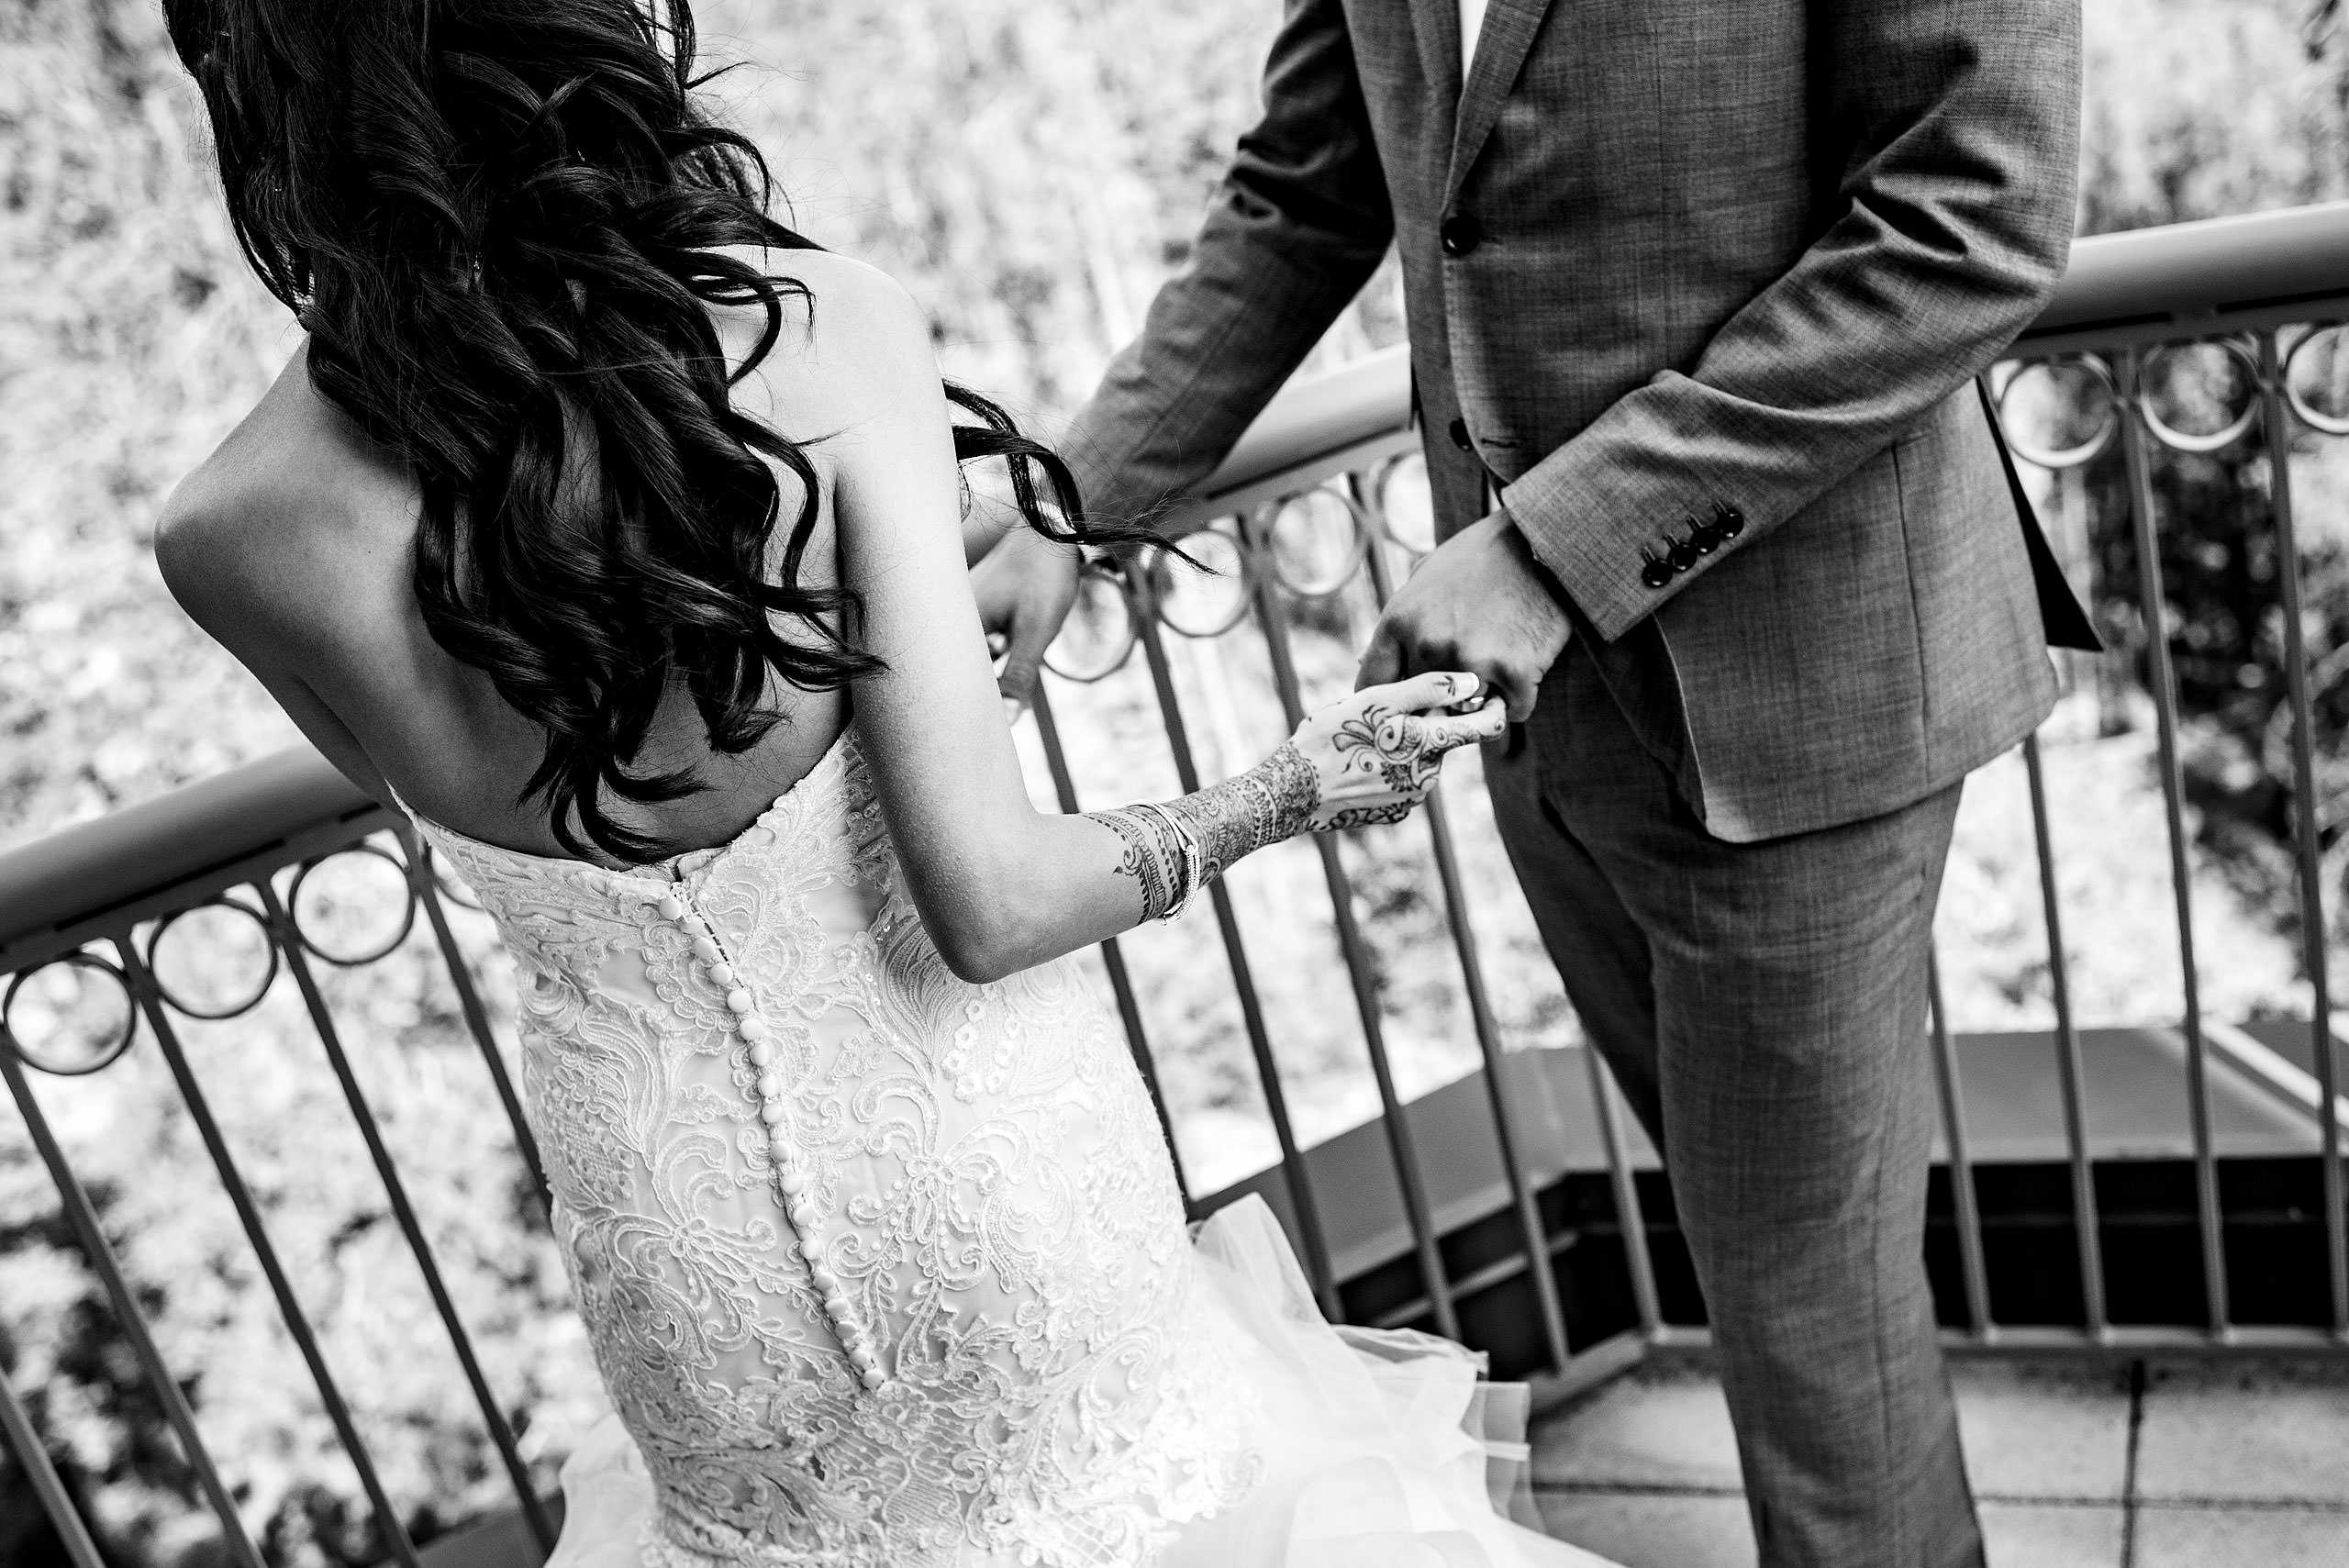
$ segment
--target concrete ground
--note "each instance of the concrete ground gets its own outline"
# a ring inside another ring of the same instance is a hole
[[[1993,1568],[2349,1568],[2349,1369],[2239,1362],[2150,1364],[2143,1370],[1962,1362],[1954,1367],[1964,1436]],[[1553,1533],[1637,1568],[1750,1568],[1755,1562],[1730,1423],[1718,1384],[1687,1366],[1647,1365],[1544,1419],[1534,1430],[1535,1497]]]

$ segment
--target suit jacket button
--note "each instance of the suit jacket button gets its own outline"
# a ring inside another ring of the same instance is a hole
[[[1466,212],[1456,212],[1442,220],[1439,231],[1440,245],[1446,255],[1464,258],[1478,248],[1484,237],[1480,223],[1474,215]]]
[[[1669,564],[1673,571],[1682,573],[1688,571],[1698,562],[1701,553],[1691,540],[1682,540],[1672,544],[1668,557]]]
[[[1742,533],[1745,525],[1745,518],[1739,507],[1716,501],[1714,505],[1715,520],[1724,539],[1733,539]]]
[[[1464,451],[1474,451],[1474,446],[1464,418],[1455,417],[1449,424],[1447,433],[1450,439],[1456,448]]]
[[[1675,574],[1672,563],[1666,560],[1651,556],[1647,560],[1641,574],[1641,581],[1651,589],[1662,589],[1671,583]]]

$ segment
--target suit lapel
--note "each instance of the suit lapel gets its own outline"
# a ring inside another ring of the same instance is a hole
[[[1551,0],[1490,0],[1475,55],[1462,90],[1442,203],[1447,210],[1490,132],[1548,8]],[[1421,0],[1419,11],[1424,28],[1429,12],[1441,11],[1449,18],[1451,56],[1456,61],[1459,47],[1456,0]]]

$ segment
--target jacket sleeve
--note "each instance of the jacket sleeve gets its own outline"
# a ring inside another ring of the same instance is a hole
[[[1340,0],[1289,0],[1267,63],[1263,117],[1241,138],[1235,160],[1216,192],[1188,263],[1153,299],[1140,337],[1115,357],[1097,392],[1061,442],[1092,513],[1133,518],[1193,487],[1211,471],[1375,271],[1391,239],[1393,219]]]
[[[1502,491],[1502,505],[1602,639],[1611,641],[1733,550],[1746,548],[1881,450],[2001,352],[2044,306],[2064,270],[2073,227],[2079,115],[2078,0],[1820,0],[1811,7],[1814,112],[1820,131],[1847,149],[1833,219],[1785,272],[1721,326],[1687,373],[1666,370],[1627,395]],[[1731,541],[1683,572],[1643,574],[1643,553],[1734,514]]]

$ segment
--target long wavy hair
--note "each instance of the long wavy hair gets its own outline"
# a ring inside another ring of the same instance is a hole
[[[816,249],[769,215],[773,182],[760,151],[696,102],[695,24],[684,0],[164,0],[173,43],[203,93],[233,229],[251,266],[310,333],[308,373],[318,393],[412,466],[423,495],[411,574],[424,624],[443,651],[486,673],[505,700],[544,729],[545,752],[517,802],[540,801],[567,851],[641,862],[659,848],[607,814],[603,792],[637,803],[668,802],[704,787],[693,770],[640,771],[636,759],[673,682],[691,695],[716,753],[740,754],[777,724],[770,677],[808,692],[836,688],[881,668],[853,639],[854,595],[799,582],[820,503],[816,472],[802,443],[733,407],[729,391],[778,341],[785,298],[814,304],[804,285],[721,248]],[[1088,526],[1069,469],[986,398],[950,384],[958,459],[1004,459],[1028,525],[1060,540],[1130,541],[1152,537],[1141,528]],[[709,307],[760,306],[766,324],[754,351],[729,377]],[[776,475],[763,457],[796,475],[801,495],[774,572],[770,569],[783,506]]]

